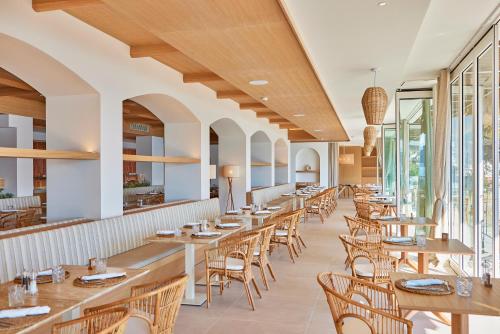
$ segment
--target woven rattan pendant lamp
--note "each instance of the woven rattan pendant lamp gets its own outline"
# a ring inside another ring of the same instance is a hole
[[[376,79],[377,69],[375,68],[370,69],[374,74],[374,82],[373,86],[366,89],[363,95],[362,100],[362,105],[366,121],[368,125],[379,125],[383,123],[384,118],[387,108],[388,98],[385,90],[381,87],[376,87]]]

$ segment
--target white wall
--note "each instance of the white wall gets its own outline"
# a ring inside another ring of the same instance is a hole
[[[320,170],[319,181],[322,186],[328,187],[328,170],[329,166],[328,159],[328,143],[324,142],[306,142],[304,143],[290,143],[291,151],[289,163],[291,175],[291,182],[298,182],[306,180],[313,176],[302,176],[302,173],[296,173],[296,170],[302,170],[307,162],[315,170],[314,161],[315,161],[314,156],[309,153],[303,154],[299,154],[299,161],[297,161],[297,154],[303,149],[314,149],[319,155],[320,160],[319,165],[319,172]]]
[[[132,59],[129,54],[129,46],[61,11],[38,13],[32,11],[30,0],[4,0],[1,5],[0,16],[0,66],[23,79],[49,99],[53,97],[94,92],[100,95],[100,113],[95,117],[91,112],[90,118],[94,120],[94,129],[89,129],[92,140],[97,139],[95,147],[101,156],[93,175],[98,175],[99,181],[94,187],[98,193],[95,202],[89,201],[81,204],[96,207],[86,213],[105,217],[122,214],[122,100],[147,94],[154,94],[171,97],[174,105],[154,112],[164,123],[183,123],[178,118],[185,112],[190,113],[199,124],[199,132],[192,134],[198,143],[198,157],[202,163],[198,166],[188,166],[184,175],[194,173],[194,179],[198,184],[197,189],[191,189],[187,192],[194,198],[209,198],[209,125],[220,119],[229,118],[240,126],[247,141],[249,136],[259,130],[265,132],[272,142],[282,137],[288,143],[286,130],[281,130],[264,119],[257,119],[253,111],[240,111],[239,105],[234,101],[216,99],[215,92],[201,84],[184,84],[180,73],[150,58]],[[76,169],[75,175],[87,175],[86,163],[61,161],[52,163],[62,169]],[[63,193],[88,186],[74,178],[57,181],[66,185],[54,188]],[[72,119],[64,118],[67,122],[83,121],[86,125],[86,112],[82,111]],[[244,172],[243,182],[247,191],[251,188],[250,173]],[[82,212],[68,208],[60,213],[76,215]],[[21,41],[26,44],[15,48],[15,41]],[[168,190],[169,172],[166,166],[166,182]],[[250,153],[248,148],[245,162],[249,162]],[[84,142],[87,138],[78,136],[77,140]],[[47,121],[65,125],[53,119]],[[47,143],[51,140],[47,133]]]
[[[0,177],[5,178],[5,184],[4,192],[12,193],[16,196],[33,196],[33,159],[0,158]],[[33,148],[33,120],[27,117],[12,115],[0,115],[0,146],[16,148]]]
[[[268,137],[263,133],[264,132],[259,131],[251,136],[251,163],[260,162],[272,164],[273,147]],[[269,187],[273,185],[273,169],[272,165],[270,166],[252,166],[251,171],[251,187]]]
[[[136,155],[157,156],[164,156],[165,149],[164,146],[164,138],[160,137],[152,136],[136,136]],[[164,185],[164,163],[138,162],[137,161],[136,168],[138,174],[143,174],[146,180],[152,185]]]

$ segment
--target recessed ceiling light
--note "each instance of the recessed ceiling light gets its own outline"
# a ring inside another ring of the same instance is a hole
[[[249,84],[256,86],[268,85],[268,81],[267,80],[259,79],[257,80],[253,80],[249,81]]]
[[[387,2],[383,1],[379,2],[378,1],[378,6],[382,7],[387,5]]]
[[[262,96],[264,97],[261,97],[261,101],[266,102],[270,99],[266,96]]]
[[[304,114],[295,114],[292,116],[297,117],[303,117],[306,115]]]

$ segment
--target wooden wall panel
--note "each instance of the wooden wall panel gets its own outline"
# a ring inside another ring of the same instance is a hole
[[[362,184],[362,169],[361,167],[362,147],[358,146],[340,146],[339,150],[340,154],[347,153],[354,154],[354,165],[339,165],[339,184]]]

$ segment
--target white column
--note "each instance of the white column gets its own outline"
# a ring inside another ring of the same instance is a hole
[[[8,192],[13,193],[17,197],[33,195],[33,160],[24,158],[0,158],[0,177],[5,178],[5,185],[4,192]],[[0,115],[0,147],[25,148],[33,149],[33,118],[14,115]]]
[[[208,198],[209,175],[208,174],[208,147],[207,145],[201,163],[187,164],[165,164],[165,193],[167,201],[186,199],[198,200],[202,198]],[[197,122],[191,123],[165,123],[165,155],[170,156],[176,156],[202,158],[202,142],[201,138],[202,130],[201,124]]]
[[[164,140],[162,137],[150,136],[137,136],[136,139],[136,155],[155,156],[164,156]],[[151,185],[164,185],[164,163],[138,162],[137,165],[137,174],[144,174],[145,180],[151,183]]]
[[[47,160],[47,220],[52,221],[74,217],[82,217],[98,219],[122,214],[122,167],[122,106],[121,99],[90,94],[88,95],[47,97],[46,112],[47,123],[46,127],[47,149],[84,151],[91,152],[100,152],[100,160]]]

